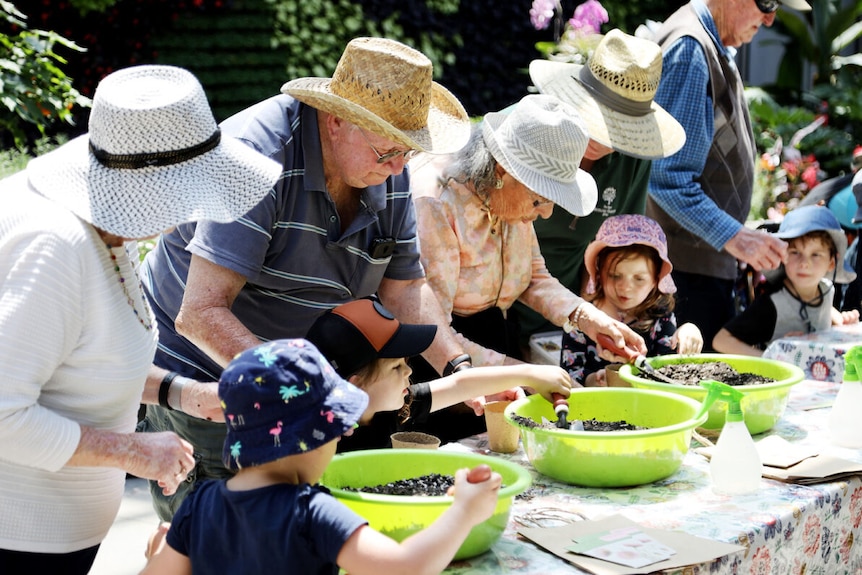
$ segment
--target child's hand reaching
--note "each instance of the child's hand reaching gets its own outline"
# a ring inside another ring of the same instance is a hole
[[[860,318],[860,314],[858,310],[843,311],[839,311],[833,307],[832,310],[832,325],[845,325],[858,322]]]
[[[685,355],[700,353],[703,347],[703,337],[698,327],[692,323],[685,323],[678,327],[671,339],[671,347],[681,354],[687,354]]]
[[[608,386],[605,369],[600,369],[595,372],[588,375],[585,379],[584,383],[584,387],[606,387]]]
[[[493,514],[497,504],[499,489],[502,483],[502,477],[499,473],[493,472],[489,466],[483,464],[470,469],[458,469],[455,474],[455,485],[449,488],[447,495],[453,495],[455,499],[452,505],[463,507],[465,518],[475,526],[489,518]]]
[[[535,364],[524,364],[515,375],[520,376],[518,383],[523,387],[529,388],[542,396],[550,402],[554,401],[553,394],[558,393],[568,398],[572,386],[581,386],[573,382],[568,373],[559,366]]]

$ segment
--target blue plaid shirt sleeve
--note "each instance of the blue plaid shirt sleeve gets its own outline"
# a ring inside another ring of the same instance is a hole
[[[703,170],[713,137],[713,105],[707,89],[709,81],[708,65],[703,50],[695,39],[685,36],[672,44],[664,53],[662,75],[655,101],[671,114],[684,128],[687,142],[679,152],[667,158],[654,161],[649,184],[649,194],[658,205],[684,227],[719,250],[740,230],[741,224],[717,206],[704,192],[697,180]]]

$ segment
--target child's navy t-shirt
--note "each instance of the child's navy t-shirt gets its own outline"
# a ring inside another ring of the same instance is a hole
[[[236,573],[270,573],[306,575],[337,575],[339,569],[335,561],[346,540],[367,521],[338,501],[322,486],[280,484],[246,491],[229,491],[224,481],[203,481],[183,502],[173,519],[165,541],[176,551],[190,557],[193,575]]]

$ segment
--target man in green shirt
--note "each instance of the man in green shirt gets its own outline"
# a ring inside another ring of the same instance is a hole
[[[598,204],[591,214],[578,218],[557,207],[550,218],[535,220],[534,226],[548,271],[565,286],[577,293],[582,293],[584,251],[605,219],[616,214],[644,214],[652,159],[669,156],[678,151],[685,142],[685,134],[679,123],[653,101],[661,75],[662,55],[660,47],[653,42],[612,30],[600,42],[585,66],[539,59],[530,64],[531,79],[541,93],[552,95],[575,106],[586,123],[591,140],[579,167],[592,175],[598,186]],[[523,304],[516,303],[511,310],[519,324],[522,344],[526,346],[532,334],[558,329]]]

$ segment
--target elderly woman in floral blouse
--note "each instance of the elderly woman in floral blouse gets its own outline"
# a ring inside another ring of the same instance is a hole
[[[517,362],[521,356],[512,326],[506,320],[506,311],[518,299],[567,331],[576,327],[592,336],[607,333],[616,343],[645,352],[644,341],[621,322],[617,322],[560,284],[547,270],[538,245],[532,222],[538,217],[548,218],[555,203],[577,216],[588,215],[596,205],[596,182],[578,167],[589,140],[583,123],[574,108],[549,95],[528,95],[510,110],[487,114],[481,124],[477,125],[467,146],[456,155],[418,158],[411,165],[412,189],[417,212],[421,255],[427,278],[475,365],[501,365]],[[603,349],[602,356],[610,361],[624,360]],[[421,366],[413,365],[415,380],[423,381]]]

